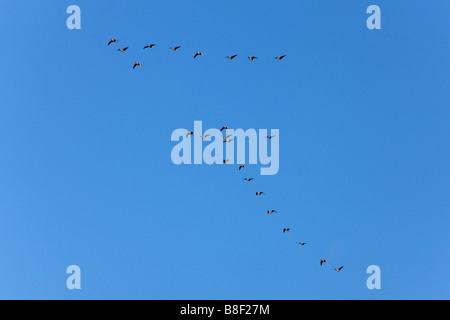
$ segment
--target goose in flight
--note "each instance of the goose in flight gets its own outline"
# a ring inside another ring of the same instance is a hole
[[[192,131],[188,131],[186,137],[186,139],[189,135],[193,135],[195,133]]]
[[[298,244],[302,246],[304,246],[308,243],[305,243],[299,242]]]
[[[231,129],[226,126],[224,126],[219,130],[221,131],[226,130],[228,130]]]
[[[275,59],[277,59],[281,61],[282,60],[287,56],[285,55],[283,55],[279,57],[275,57]]]
[[[227,159],[225,160],[223,160],[223,162],[224,164],[229,162],[231,160]]]
[[[258,57],[252,56],[253,57],[248,57],[249,60],[254,61],[256,59],[258,59]]]
[[[255,179],[253,178],[246,178],[242,179],[245,180],[249,182]]]
[[[206,134],[208,135],[200,136],[203,140],[204,140],[211,135]]]
[[[134,70],[138,65],[141,69],[142,68],[142,64],[138,62],[135,62],[134,66],[133,67]]]
[[[267,214],[271,214],[276,213],[278,212],[275,210],[269,210],[268,209]]]
[[[323,263],[328,263],[328,261],[324,259],[321,259],[320,264],[322,267]]]
[[[170,47],[170,49],[174,50],[172,51],[176,51],[182,46],[176,46],[178,47]]]
[[[154,44],[148,44],[142,49],[152,48],[156,45]]]
[[[243,168],[247,169],[245,165],[240,165],[239,167],[239,171],[240,170]]]
[[[194,59],[198,56],[203,56],[205,55],[201,52],[196,52],[195,56],[194,54]]]
[[[125,53],[125,51],[129,48],[127,47],[126,47],[122,49],[119,49],[117,50],[123,53]]]
[[[117,43],[119,41],[115,39],[111,39],[108,44],[108,46],[113,43]]]
[[[233,136],[231,135],[229,135],[225,137],[222,137],[225,143],[226,142],[227,142],[229,137]]]
[[[283,233],[291,231],[290,230],[290,228],[284,228],[283,231]]]
[[[274,136],[267,136],[268,139],[273,139],[271,138],[276,137],[276,135],[272,135]]]
[[[232,60],[238,56],[236,55],[231,55],[233,56],[228,56],[225,58],[229,58],[227,59]]]
[[[264,192],[256,192],[256,195],[259,196],[265,194]]]
[[[334,269],[335,271],[340,272],[341,272],[341,271],[343,268],[343,266],[339,267],[341,268]]]

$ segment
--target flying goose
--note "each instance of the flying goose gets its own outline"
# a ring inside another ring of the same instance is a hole
[[[117,43],[119,41],[115,39],[111,39],[108,44],[108,46],[113,43]]]
[[[203,56],[205,55],[201,52],[196,52],[195,56],[194,54],[194,59],[198,56]]]
[[[176,46],[178,47],[170,47],[170,49],[174,50],[172,51],[176,51],[182,46]]]
[[[224,141],[224,142],[229,140],[227,139],[233,135],[229,135],[225,137],[222,137]]]
[[[287,56],[285,55],[283,55],[279,57],[275,57],[275,59],[277,59],[281,61],[282,60]]]
[[[133,67],[134,70],[137,66],[141,66],[139,67],[142,68],[142,64],[138,62],[135,62],[134,66]]]
[[[258,59],[258,57],[252,56],[253,57],[248,57],[249,60],[254,61],[256,59]]]
[[[126,47],[122,49],[119,49],[117,50],[123,52],[121,53],[125,53],[125,51],[129,48],[127,47]]]
[[[334,268],[335,271],[340,272],[341,272],[341,271],[343,268],[343,266],[339,267],[341,268],[335,269]]]
[[[229,58],[227,59],[232,60],[238,56],[236,55],[231,55],[233,56],[228,56],[225,58]]]
[[[147,44],[143,49],[150,48],[152,48],[156,45],[154,44]]]

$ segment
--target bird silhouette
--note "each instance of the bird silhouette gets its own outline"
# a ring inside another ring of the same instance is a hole
[[[194,59],[198,56],[203,56],[205,55],[201,52],[196,52],[195,56],[194,54]]]
[[[117,43],[119,41],[115,39],[111,39],[108,44],[108,46],[113,43]]]
[[[290,228],[284,228],[283,231],[283,233],[291,231],[290,230]]]
[[[340,272],[341,272],[341,271],[343,268],[343,266],[339,267],[341,268],[334,269],[335,271]]]
[[[253,178],[246,178],[242,179],[245,180],[249,182],[255,179]]]
[[[135,62],[134,66],[133,67],[134,70],[138,65],[141,69],[142,68],[142,64],[138,62]]]
[[[117,50],[123,53],[125,53],[125,51],[129,48],[127,47],[126,47],[122,49],[119,49]]]
[[[269,210],[268,209],[267,214],[271,214],[276,213],[278,212],[275,210]]]
[[[308,243],[303,243],[299,242],[298,244],[302,246],[304,246]]]
[[[264,192],[256,192],[256,195],[259,196],[265,194]]]
[[[227,59],[232,60],[238,56],[236,55],[231,55],[233,56],[228,56],[225,58],[229,58]]]
[[[195,133],[192,131],[188,131],[186,137],[186,139],[189,135],[193,135]]]
[[[233,136],[232,135],[228,135],[224,137],[222,137],[225,143],[226,142],[227,142],[229,137]]]
[[[148,44],[142,49],[152,48],[156,45],[154,44]]]
[[[248,169],[247,168],[245,165],[240,165],[239,168],[240,171],[242,168]]]
[[[254,61],[256,59],[258,59],[258,57],[252,56],[253,57],[248,57],[249,60]]]
[[[176,51],[180,48],[182,47],[180,46],[176,46],[178,47],[170,47],[170,49],[173,49],[171,50]]]
[[[324,259],[321,259],[320,264],[322,267],[323,263],[328,263],[328,261]]]
[[[282,60],[287,56],[285,55],[283,55],[279,57],[275,57],[275,59],[277,59],[281,61]]]
[[[226,126],[224,126],[219,130],[221,131],[225,130],[229,130],[230,129]]]

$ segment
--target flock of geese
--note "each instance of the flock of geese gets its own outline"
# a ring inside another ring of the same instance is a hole
[[[270,215],[274,215],[272,214],[279,213],[277,211],[272,209],[273,210],[267,210],[267,214]],[[330,263],[325,259],[321,259],[320,262],[320,266],[324,266],[324,263]],[[289,232],[292,230],[288,227],[284,227],[283,229],[283,233]],[[345,266],[341,266],[341,267],[333,269],[337,272],[341,272],[344,267]],[[265,195],[265,193],[261,191],[257,192],[256,191],[256,196],[260,196]],[[240,164],[239,167],[239,171],[242,169],[247,169],[245,165]],[[256,179],[252,178],[244,178],[245,181],[250,182]],[[302,246],[306,246],[308,244],[304,242],[298,242],[298,245]],[[271,139],[276,136],[267,136],[267,139]],[[226,163],[230,160],[224,160],[224,163]],[[229,128],[227,127],[222,127],[227,129]]]
[[[157,44],[146,44],[142,49],[150,49],[154,48]],[[233,141],[233,139],[230,139],[231,135],[227,135],[223,137],[224,143]],[[193,59],[195,59],[200,56],[205,56],[205,54],[199,51],[194,54]],[[137,67],[143,68],[141,62],[135,62],[133,66],[133,70]],[[128,47],[116,49],[120,52],[124,53],[130,48]],[[177,46],[168,48],[176,52],[182,47],[180,46]],[[112,39],[108,42],[108,46],[114,43],[120,42],[116,39]],[[276,56],[275,59],[282,61],[287,55]],[[320,259],[320,266],[322,266],[326,263],[330,263],[325,259]],[[234,60],[238,55],[237,54],[230,56],[225,57],[230,60]],[[187,131],[186,138],[194,135],[194,131]],[[275,210],[267,210],[267,214],[272,215],[278,212]],[[247,58],[251,61],[254,61],[259,58],[255,56],[250,56]],[[241,164],[237,170],[241,171],[241,169],[248,169],[245,165]],[[283,233],[290,232],[290,228],[284,226]],[[337,272],[342,272],[343,266],[333,269]],[[255,178],[245,178],[242,180],[249,182],[253,181]],[[260,196],[265,195],[265,192],[256,192],[256,196]],[[220,130],[221,132],[230,128],[224,125]],[[297,243],[301,246],[305,246],[308,244],[303,242]],[[210,135],[205,135],[200,137],[204,140]],[[229,162],[229,159],[224,159],[223,162],[225,164]],[[276,136],[267,136],[267,139],[271,139]]]
[[[146,49],[150,49],[154,48],[157,44],[147,44],[143,47],[144,51]],[[206,55],[202,52],[198,51],[194,54],[193,59],[195,59],[200,56],[204,56]],[[108,43],[108,47],[112,44],[116,44],[119,42],[118,40],[113,38]],[[125,54],[129,47],[123,47],[125,48],[120,48],[116,50]],[[135,62],[133,66],[133,70],[137,67],[138,67],[142,68],[142,64],[139,62]],[[180,46],[177,46],[168,48],[175,52],[176,52],[182,47]],[[238,55],[236,54],[230,56],[226,56],[227,59],[232,60],[236,59]],[[281,55],[274,58],[281,61],[285,59],[286,55]],[[259,58],[255,56],[250,56],[247,58],[251,61],[254,61]]]

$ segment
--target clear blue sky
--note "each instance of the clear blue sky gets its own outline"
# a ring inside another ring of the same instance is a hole
[[[162,1],[8,1],[3,1],[1,13],[0,112],[0,298],[25,299],[450,299],[449,215],[450,169],[449,57],[450,3],[444,0],[424,1],[349,0],[343,1],[238,1],[184,0]],[[276,176],[259,176],[259,165],[250,166],[245,173],[232,166],[175,166],[171,161],[171,132],[178,128],[191,129],[195,120],[202,120],[204,128],[280,129],[280,170]],[[382,290],[372,292],[366,288],[366,267],[379,264],[382,272]],[[382,9],[382,30],[371,31],[366,28],[366,8],[375,3]],[[66,8],[73,3],[82,7],[82,30],[66,29]],[[74,263],[82,268],[82,291],[68,291],[66,268]],[[239,59],[230,63],[224,56],[238,53]],[[183,46],[177,54],[167,49],[175,44]],[[135,71],[130,67],[137,60],[145,67]],[[194,61],[192,56],[199,49],[206,55]],[[146,43],[157,43],[153,50],[141,50]],[[126,54],[115,51],[118,46],[130,46]],[[288,56],[282,63],[272,58],[283,53]],[[105,45],[113,37],[120,41],[120,45]],[[326,258],[331,264],[320,268],[320,258]],[[242,180],[246,175],[257,179],[249,184]],[[267,216],[267,209],[276,209],[279,215]],[[255,191],[266,191],[266,197],[256,198]],[[253,63],[244,58],[251,55],[261,58]],[[285,225],[293,230],[286,235],[281,232]],[[330,270],[345,265],[341,274]],[[298,241],[308,242],[308,247],[297,246]]]

